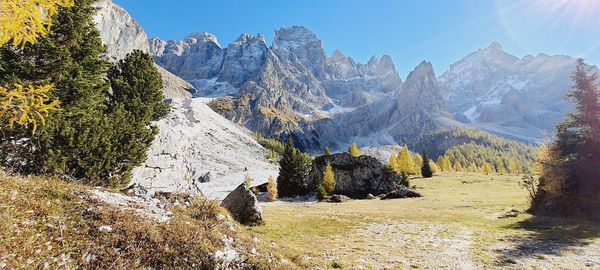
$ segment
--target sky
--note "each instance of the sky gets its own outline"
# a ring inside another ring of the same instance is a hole
[[[142,25],[149,37],[158,37],[166,40],[183,38],[191,32],[209,32],[215,34],[222,45],[226,46],[244,32],[252,34],[264,33],[269,45],[272,41],[275,30],[281,27],[297,25],[306,26],[320,38],[328,56],[336,49],[362,63],[367,62],[371,56],[391,55],[402,79],[423,60],[431,61],[438,76],[446,71],[451,64],[480,48],[484,48],[494,41],[500,42],[505,51],[518,57],[543,53],[551,55],[567,55],[584,58],[589,64],[600,65],[600,0],[418,0],[217,0],[112,0],[123,7]]]

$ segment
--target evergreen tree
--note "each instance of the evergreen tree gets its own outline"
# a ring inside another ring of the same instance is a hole
[[[324,154],[326,155],[324,156],[330,156],[331,154],[331,152],[328,146],[327,148],[326,146]]]
[[[285,197],[289,196],[302,195],[308,194],[313,187],[309,187],[306,180],[310,166],[310,157],[303,153],[302,153],[295,147],[291,138],[289,138],[286,144],[281,158],[279,164],[280,165],[279,174],[277,181],[278,194]]]
[[[354,143],[349,146],[348,151],[352,156],[356,157],[360,156],[360,152],[358,147],[356,143]]]
[[[568,213],[581,212],[600,218],[600,201],[597,196],[600,192],[600,172],[598,168],[600,157],[600,109],[600,93],[598,85],[598,74],[591,68],[586,65],[582,59],[578,59],[576,68],[571,77],[575,85],[566,98],[575,104],[575,112],[568,114],[566,119],[556,125],[556,141],[547,147],[544,153],[542,153],[541,172],[538,193],[533,203],[533,208],[544,209],[545,200],[552,200],[556,208],[554,212],[563,212]]]
[[[158,130],[149,126],[150,121],[158,120],[168,112],[167,105],[162,102],[162,80],[149,55],[137,51],[129,55],[108,72],[110,64],[102,58],[105,50],[93,20],[96,11],[91,0],[80,0],[72,7],[59,9],[57,16],[53,17],[52,28],[47,36],[17,51],[5,45],[0,51],[0,84],[51,84],[55,87],[48,98],[60,101],[61,110],[50,114],[44,126],[25,144],[16,149],[6,142],[1,143],[0,154],[20,157],[11,165],[25,173],[52,173],[83,180],[94,185],[119,187],[128,183],[133,168],[145,160],[146,152]],[[14,128],[7,134],[12,141],[27,138],[30,132],[25,128]],[[108,91],[107,76],[113,88],[112,94]]]
[[[423,155],[423,160],[421,170],[421,174],[423,178],[430,178],[433,176],[433,172],[431,167],[431,163],[428,156],[426,152],[424,152]]]
[[[325,167],[323,173],[322,185],[324,190],[328,196],[330,196],[334,194],[336,181],[335,183],[335,175],[333,170],[331,164],[328,163]]]
[[[22,172],[49,173],[65,175],[79,179],[88,179],[92,181],[102,181],[109,173],[103,174],[104,160],[104,146],[111,147],[108,137],[113,132],[110,127],[110,122],[105,115],[108,86],[105,81],[106,73],[109,63],[101,58],[105,50],[92,18],[96,14],[91,0],[80,0],[72,7],[59,9],[57,15],[52,17],[52,27],[47,36],[38,39],[36,43],[27,45],[18,51],[4,45],[0,50],[0,85],[26,84],[53,85],[49,98],[60,102],[62,110],[51,113],[46,121],[46,125],[40,128],[30,140],[15,149],[6,143],[11,140],[29,139],[31,131],[25,128],[15,128],[6,133],[8,139],[1,145],[3,155],[14,155],[17,151],[20,158],[16,164],[10,164]]]
[[[108,76],[112,91],[110,98],[110,104],[112,109],[120,105],[133,116],[133,120],[137,122],[141,122],[146,125],[153,121],[159,120],[167,115],[169,111],[169,105],[163,102],[164,98],[162,90],[163,84],[161,75],[154,65],[154,61],[151,55],[135,49],[133,52],[127,55],[125,59],[121,60],[109,70]]]

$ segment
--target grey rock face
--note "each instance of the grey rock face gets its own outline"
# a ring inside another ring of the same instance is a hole
[[[385,194],[406,185],[407,181],[401,176],[385,168],[383,164],[373,157],[367,156],[354,157],[348,153],[333,154],[335,155],[317,157],[313,162],[310,174],[308,178],[310,183],[316,186],[321,182],[324,169],[327,163],[331,165],[335,175],[336,184],[334,194],[345,195],[354,198],[364,199],[370,194],[374,195]]]
[[[98,9],[96,16],[94,17],[94,21],[100,33],[101,38],[107,49],[106,55],[108,59],[114,62],[124,58],[126,55],[134,50],[140,50],[146,52],[150,52],[150,43],[145,32],[137,22],[122,8],[115,4],[110,0],[100,0],[95,4]],[[166,98],[177,98],[181,99],[191,97],[191,92],[195,92],[194,87],[190,84],[167,71],[161,67],[157,67],[163,78],[163,92]],[[153,43],[152,48],[156,47],[161,45]]]
[[[112,0],[98,0],[95,5],[98,9],[94,21],[99,29],[101,38],[107,47],[107,55],[114,61],[125,58],[124,57],[135,49],[149,52],[149,44],[147,35],[141,27],[124,9],[112,3]]]
[[[235,87],[239,87],[250,80],[256,80],[259,73],[266,59],[267,46],[263,34],[258,34],[257,36],[253,37],[246,33],[244,33],[234,42],[229,45],[225,51],[223,64],[218,77],[218,81],[231,83],[230,84]]]
[[[243,184],[241,184],[234,190],[222,201],[221,206],[228,210],[237,221],[243,224],[255,224],[263,222],[262,214],[262,210],[259,205],[254,193]]]
[[[206,32],[199,32],[188,35],[184,40],[178,41],[164,41],[156,39],[151,40],[151,49],[157,63],[169,71],[186,80],[191,81],[198,79],[209,79],[218,76],[223,61],[224,51],[214,35]]]

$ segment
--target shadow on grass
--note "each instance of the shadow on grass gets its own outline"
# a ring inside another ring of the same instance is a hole
[[[526,230],[532,234],[514,239],[514,245],[510,248],[502,251],[500,257],[500,263],[515,263],[513,259],[525,257],[534,257],[546,255],[560,255],[563,250],[574,247],[580,247],[584,248],[588,245],[592,243],[593,239],[600,237],[600,223],[595,223],[590,221],[566,217],[538,216],[535,216],[506,227],[512,229]]]

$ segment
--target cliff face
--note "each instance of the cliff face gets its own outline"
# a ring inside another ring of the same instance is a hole
[[[121,7],[115,4],[110,0],[100,0],[95,3],[98,10],[94,20],[100,33],[101,38],[107,49],[106,56],[109,60],[114,62],[124,58],[126,55],[134,50],[139,50],[150,53],[150,44],[147,35],[141,26]],[[195,92],[194,87],[190,84],[157,65],[157,67],[163,78],[163,91],[166,98],[187,98],[191,97],[191,92]]]

